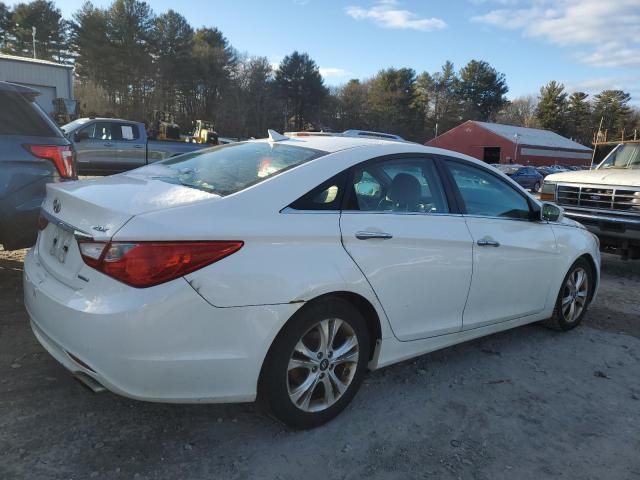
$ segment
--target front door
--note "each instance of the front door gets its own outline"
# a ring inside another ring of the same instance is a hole
[[[112,123],[107,121],[95,121],[84,127],[75,134],[77,139],[74,143],[78,166],[78,172],[81,174],[107,170],[111,169],[116,159],[116,151],[114,142],[112,138]]]
[[[557,255],[556,240],[549,224],[531,220],[529,203],[524,195],[506,181],[483,168],[466,162],[448,161],[448,166],[463,201],[466,222],[473,239],[473,279],[463,319],[464,329],[469,329],[522,317],[541,312],[545,307],[549,292],[550,278],[554,278]]]
[[[462,327],[462,315],[471,280],[472,260],[472,241],[463,217],[459,215],[450,215],[443,189],[432,159],[412,157],[368,162],[354,169],[352,178],[351,199],[342,213],[340,223],[344,247],[366,277],[384,308],[394,333],[400,340],[412,340],[459,331]]]

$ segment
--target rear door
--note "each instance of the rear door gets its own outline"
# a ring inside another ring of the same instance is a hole
[[[473,240],[473,279],[464,313],[464,330],[538,313],[544,309],[549,291],[550,279],[556,276],[557,251],[555,237],[549,224],[531,219],[530,207],[526,195],[504,179],[485,168],[465,161],[451,160],[446,162],[454,184],[459,192],[459,201],[465,214],[465,219]]]
[[[113,126],[112,122],[98,120],[83,127],[76,132],[74,142],[77,156],[78,168],[79,173],[84,174],[98,172],[108,172],[112,170],[116,161],[116,153],[115,144],[113,140]]]
[[[113,141],[115,149],[117,162],[117,167],[119,171],[125,171],[140,167],[146,164],[146,149],[145,136],[140,132],[140,128],[137,123],[121,122],[113,122]]]
[[[349,198],[342,212],[340,223],[344,247],[366,277],[379,299],[389,319],[395,335],[402,340],[412,340],[459,331],[462,326],[462,315],[471,280],[472,264],[472,241],[463,217],[451,212],[433,159],[415,156],[371,160],[353,169],[347,192]]]

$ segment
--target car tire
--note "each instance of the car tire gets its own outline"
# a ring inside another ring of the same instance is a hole
[[[540,187],[540,183],[538,182],[536,182],[532,188],[532,192],[535,193],[537,193],[539,191]]]
[[[567,331],[572,329],[580,324],[586,313],[593,294],[595,283],[595,274],[592,267],[586,259],[580,258],[573,264],[564,278],[557,299],[552,317],[541,322],[545,327],[560,331]],[[583,278],[581,283],[576,279]]]
[[[370,350],[370,334],[362,314],[350,303],[339,297],[327,297],[307,305],[292,317],[275,339],[264,362],[259,383],[259,397],[272,415],[287,426],[296,429],[306,429],[316,427],[331,420],[344,410],[356,394],[366,373]],[[329,340],[323,342],[323,338],[334,337],[331,345]]]

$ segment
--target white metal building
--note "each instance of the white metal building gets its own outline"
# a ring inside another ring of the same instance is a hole
[[[53,99],[60,98],[73,100],[73,67],[43,60],[0,54],[0,80],[15,83],[36,89],[42,93],[35,100],[48,113],[53,113]]]

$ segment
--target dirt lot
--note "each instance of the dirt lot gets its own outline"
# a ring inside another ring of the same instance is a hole
[[[352,406],[333,423],[312,431],[290,432],[263,415],[252,405],[175,406],[135,402],[108,393],[95,395],[83,388],[37,344],[29,329],[21,298],[22,253],[0,252],[0,479],[238,479],[413,478],[534,479],[545,478],[640,479],[640,274],[640,262],[626,262],[605,255],[601,293],[584,326],[564,335],[533,325],[450,348],[370,374]]]

